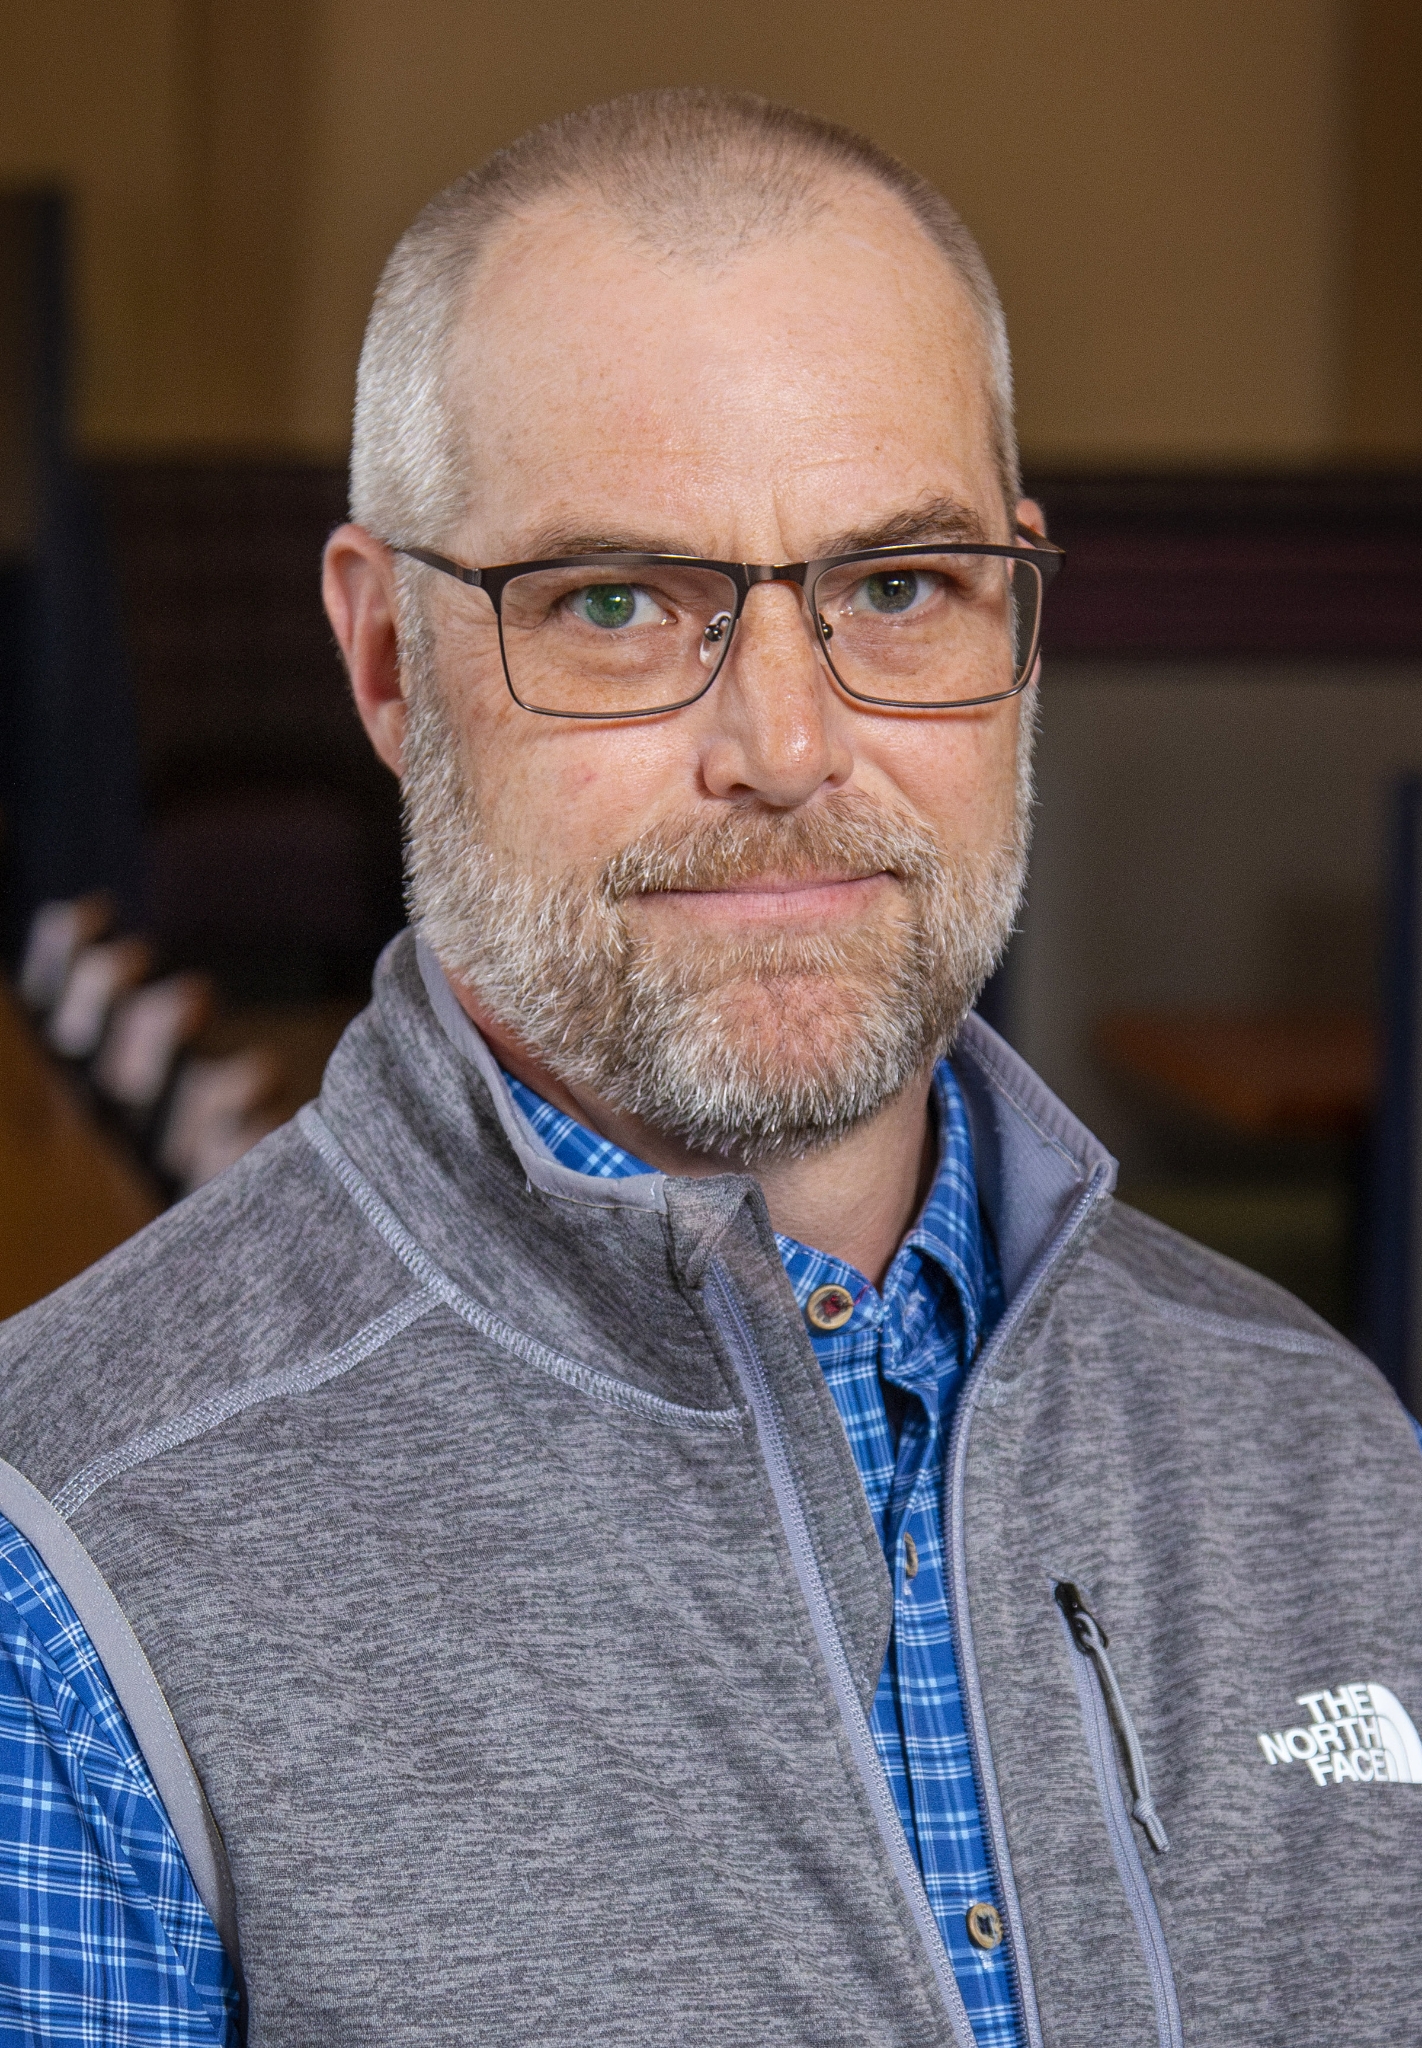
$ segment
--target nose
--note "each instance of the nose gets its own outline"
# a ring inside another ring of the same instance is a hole
[[[708,794],[724,797],[754,796],[773,808],[790,809],[806,802],[821,789],[838,787],[849,779],[853,766],[845,713],[812,640],[803,599],[794,584],[777,583],[754,587],[746,600],[725,665],[704,702],[707,725],[700,768]]]

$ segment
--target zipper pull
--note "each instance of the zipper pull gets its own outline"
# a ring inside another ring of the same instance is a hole
[[[1054,1588],[1055,1597],[1078,1649],[1093,1661],[1106,1698],[1112,1722],[1123,1747],[1133,1800],[1132,1817],[1140,1824],[1158,1854],[1169,1849],[1168,1837],[1154,1805],[1144,1754],[1107,1652],[1109,1639],[1086,1604],[1078,1586],[1068,1581],[1057,1581]]]
[[[1109,1639],[1087,1607],[1079,1589],[1073,1582],[1060,1581],[1055,1584],[1055,1596],[1058,1604],[1066,1618],[1074,1639],[1085,1653],[1094,1654],[1097,1649],[1104,1650],[1109,1647]]]

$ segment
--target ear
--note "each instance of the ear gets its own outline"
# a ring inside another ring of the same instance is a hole
[[[1016,509],[1016,525],[1020,528],[1026,528],[1042,539],[1047,538],[1047,525],[1044,510],[1038,501],[1024,498],[1018,501]],[[1040,685],[1042,672],[1041,656],[1039,651],[1026,687],[1029,692]]]
[[[397,632],[396,576],[394,559],[388,547],[362,526],[348,523],[336,529],[327,542],[323,563],[322,590],[325,607],[344,659],[356,707],[376,754],[397,777],[402,775],[406,709],[401,686]]]

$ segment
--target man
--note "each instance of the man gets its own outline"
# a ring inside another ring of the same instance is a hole
[[[1109,1157],[969,1010],[1012,925],[1025,865],[1037,622],[1055,556],[1018,492],[1002,317],[980,255],[939,196],[858,138],[744,97],[673,92],[614,103],[530,136],[430,204],[389,261],[362,355],[348,524],[328,544],[325,595],[366,730],[406,789],[413,934],[394,943],[313,1107],[218,1182],[5,1332],[6,1543],[5,2039],[187,2042],[235,2037],[239,1954],[251,2043],[1287,2043],[1408,2039],[1420,1994],[1422,1461],[1406,1417],[1370,1366],[1280,1292],[1112,1203]]]

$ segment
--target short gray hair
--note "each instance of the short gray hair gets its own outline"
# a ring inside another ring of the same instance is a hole
[[[989,412],[997,469],[1010,521],[1019,492],[1010,357],[1001,302],[979,247],[957,213],[930,183],[878,146],[846,128],[748,94],[684,88],[634,94],[573,113],[528,132],[430,200],[396,245],[384,267],[365,334],[358,373],[350,473],[350,516],[384,538],[429,545],[448,539],[466,509],[468,481],[461,435],[446,403],[446,363],[480,253],[495,230],[545,197],[584,192],[619,216],[636,242],[692,262],[717,263],[821,211],[832,175],[866,178],[898,196],[952,266],[980,320],[987,358]]]

